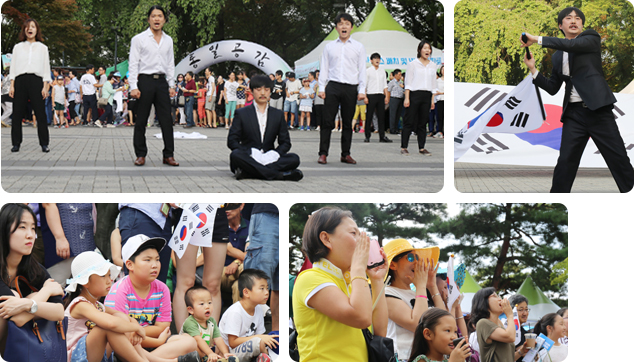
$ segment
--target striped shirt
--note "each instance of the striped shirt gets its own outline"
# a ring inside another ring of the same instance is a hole
[[[105,306],[112,308],[136,319],[142,327],[152,326],[159,322],[171,322],[171,310],[170,293],[168,287],[162,282],[158,280],[154,280],[150,286],[150,291],[145,299],[141,299],[137,294],[128,275],[118,282],[113,285],[105,300]]]

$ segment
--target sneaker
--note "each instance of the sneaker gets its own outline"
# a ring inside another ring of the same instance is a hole
[[[442,133],[439,132],[437,133],[432,137],[439,139],[443,139],[444,137]]]
[[[320,126],[317,126],[316,131],[319,131],[320,130]]]
[[[359,133],[364,133],[364,129],[362,127],[359,131]]]
[[[110,128],[115,128],[117,127],[113,124],[109,124],[105,127]]]
[[[193,351],[185,355],[179,356],[177,360],[179,362],[200,362],[200,359],[197,351]]]
[[[306,127],[306,131],[311,131],[311,128],[310,127]]]
[[[69,128],[69,125],[67,124],[66,123],[65,128]]]
[[[272,360],[269,355],[264,353],[260,353],[257,358],[256,361],[257,362],[271,362]]]
[[[95,124],[94,122],[95,126],[96,126],[100,128],[104,128],[103,127],[100,121],[98,119],[96,122],[95,120]]]
[[[57,129],[60,127],[58,125],[53,125],[55,126],[52,128]]]

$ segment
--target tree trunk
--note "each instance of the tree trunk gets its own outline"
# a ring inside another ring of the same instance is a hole
[[[507,254],[510,246],[511,232],[512,219],[511,214],[512,204],[508,203],[504,205],[505,211],[503,242],[501,247],[500,254],[497,261],[493,278],[493,286],[497,291],[499,288],[504,265],[507,259]]]

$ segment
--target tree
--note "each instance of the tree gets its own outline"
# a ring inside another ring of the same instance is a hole
[[[584,29],[595,29],[602,36],[602,62],[607,81],[613,91],[619,91],[634,79],[634,60],[631,55],[634,51],[634,8],[631,3],[625,0],[604,0],[582,1],[556,0],[527,0],[519,2],[511,0],[465,0],[457,3],[455,10],[455,25],[454,29],[455,43],[455,76],[458,81],[465,82],[511,85],[519,84],[528,73],[523,61],[524,49],[520,48],[519,38],[522,32],[546,36],[563,37],[557,26],[557,16],[560,11],[569,6],[577,6],[583,11],[586,17]],[[533,44],[530,49],[534,56],[539,70],[548,76],[552,69],[551,56],[556,51]]]
[[[48,46],[51,65],[60,65],[74,62],[85,54],[91,51],[89,44],[92,38],[87,27],[83,25],[81,21],[74,19],[69,19],[69,15],[77,12],[78,8],[75,0],[35,0],[29,1],[18,0],[4,2],[2,9],[3,18],[2,25],[2,53],[11,53],[14,45],[18,42],[18,37],[23,23],[28,17],[36,20],[40,26],[44,39],[44,44]]]
[[[544,291],[566,292],[550,284],[550,274],[553,266],[567,257],[567,209],[562,204],[464,204],[460,213],[454,217],[436,223],[429,231],[443,238],[452,238],[459,241],[441,250],[441,260],[449,253],[454,253],[460,256],[468,268],[478,269],[474,277],[483,286],[491,286],[500,291],[517,290],[528,272],[539,287]]]
[[[427,232],[427,226],[446,215],[446,204],[337,204],[336,206],[352,212],[353,217],[360,229],[365,230],[378,240],[381,246],[388,239],[402,238],[425,241],[426,243],[435,244]],[[332,204],[295,204],[290,211],[289,242],[291,246],[289,252],[291,271],[296,273],[298,269],[298,260],[302,258],[301,243],[304,226],[311,213],[325,206],[332,206]]]

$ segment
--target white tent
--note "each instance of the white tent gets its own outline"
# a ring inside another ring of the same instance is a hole
[[[534,282],[530,276],[528,276],[517,291],[517,293],[527,297],[530,310],[528,318],[528,323],[534,324],[545,315],[549,313],[555,313],[561,308],[558,306],[548,298]]]
[[[634,80],[628,84],[626,87],[619,92],[619,93],[626,94],[634,94]]]
[[[387,70],[400,69],[404,71],[408,63],[416,59],[416,49],[421,41],[411,35],[392,17],[383,4],[379,2],[361,25],[353,29],[351,37],[363,44],[366,50],[366,63],[369,67],[369,56],[377,51],[381,56],[380,68]],[[323,50],[326,45],[339,37],[335,29],[315,48],[305,56],[295,62],[295,71],[298,77],[306,77],[310,71],[318,69]],[[440,65],[444,63],[444,51],[432,47],[431,60]]]

